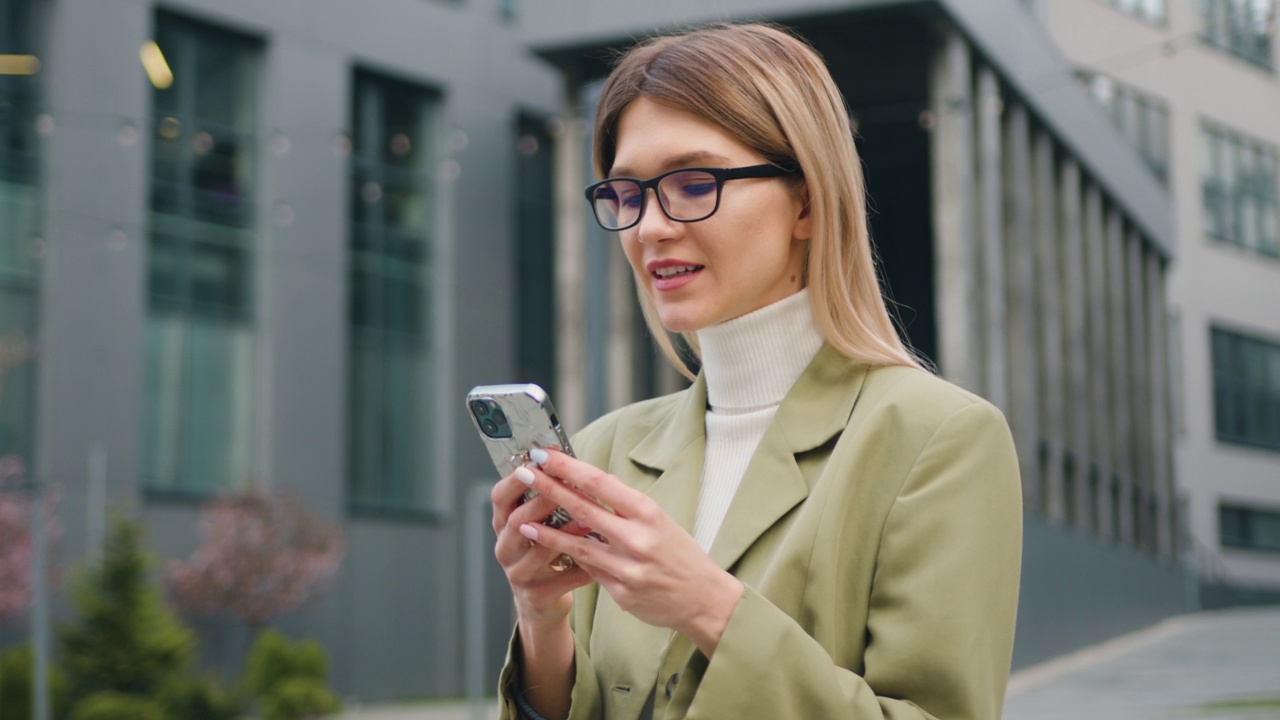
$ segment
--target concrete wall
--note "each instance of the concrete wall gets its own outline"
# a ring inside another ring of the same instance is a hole
[[[293,487],[311,509],[345,524],[351,549],[333,592],[283,621],[286,630],[321,638],[331,655],[338,692],[376,698],[460,693],[462,685],[463,495],[474,479],[494,480],[492,469],[463,412],[461,398],[472,385],[513,379],[517,314],[514,209],[494,211],[492,200],[514,186],[516,120],[521,110],[553,115],[560,101],[560,77],[525,51],[494,3],[392,0],[371,5],[317,2],[61,0],[51,4],[44,88],[54,129],[46,141],[47,253],[42,274],[38,457],[41,471],[65,487],[63,563],[76,565],[86,554],[87,469],[91,452],[104,454],[108,506],[144,518],[158,556],[185,557],[196,543],[197,503],[145,496],[142,485],[147,229],[151,90],[137,54],[150,35],[157,8],[256,37],[263,41],[259,135],[253,323],[257,358],[254,474],[275,485]],[[440,230],[432,256],[442,374],[434,390],[435,508],[407,518],[349,514],[346,504],[347,162],[334,145],[351,121],[350,84],[356,66],[386,73],[440,91],[443,107]],[[507,628],[510,598],[494,593],[488,610],[492,625]],[[230,644],[228,626],[210,622],[209,655]],[[276,220],[283,204],[293,212],[287,224]],[[270,142],[287,137],[287,152]],[[491,650],[488,668],[501,661]]]
[[[1177,257],[1170,274],[1169,294],[1178,329],[1171,350],[1180,368],[1173,391],[1178,405],[1175,452],[1178,485],[1187,505],[1189,528],[1195,544],[1194,562],[1208,582],[1280,589],[1280,554],[1224,549],[1220,541],[1218,506],[1221,500],[1273,511],[1280,506],[1280,453],[1218,442],[1214,426],[1211,323],[1277,343],[1280,337],[1280,260],[1210,239],[1204,233],[1202,182],[1206,159],[1201,123],[1207,120],[1273,147],[1280,147],[1280,89],[1275,74],[1200,40],[1202,22],[1198,3],[1193,0],[1167,0],[1167,23],[1155,26],[1111,8],[1106,3],[1075,0],[1040,0],[1039,10],[1056,44],[1074,65],[1107,75],[1166,103],[1170,111],[1170,191],[1175,217]]]
[[[1107,543],[1049,523],[1029,512],[1024,518],[1024,546],[1021,589],[1013,666],[1017,669],[1154,624],[1167,617],[1196,610],[1194,585],[1179,564],[1153,562],[1149,554]]]

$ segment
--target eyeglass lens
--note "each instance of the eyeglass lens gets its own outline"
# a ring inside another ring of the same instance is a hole
[[[718,201],[718,183],[714,176],[704,171],[688,170],[665,175],[657,184],[657,196],[662,209],[670,219],[689,222],[705,219],[715,211]],[[637,222],[645,201],[645,191],[639,182],[632,180],[620,179],[605,183],[596,188],[593,194],[593,207],[597,218],[602,226],[610,231],[629,227]]]

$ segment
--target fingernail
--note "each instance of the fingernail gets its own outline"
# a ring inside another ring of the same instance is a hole
[[[539,465],[544,465],[549,459],[549,454],[544,449],[538,448],[534,448],[529,451],[529,458],[535,463]]]
[[[528,467],[520,466],[514,470],[513,474],[518,480],[527,485],[532,485],[535,480],[535,475]]]
[[[538,541],[539,534],[537,528],[530,524],[523,524],[518,529],[521,534],[528,539],[534,542]]]

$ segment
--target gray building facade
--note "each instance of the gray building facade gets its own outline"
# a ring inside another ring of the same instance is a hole
[[[252,483],[294,489],[313,510],[345,527],[350,551],[331,592],[280,622],[291,633],[318,637],[330,652],[338,692],[362,699],[461,695],[467,680],[461,658],[478,658],[491,688],[511,622],[509,599],[485,532],[484,487],[494,476],[460,403],[467,388],[486,382],[537,381],[550,389],[570,430],[630,400],[679,388],[680,380],[656,357],[634,306],[632,280],[615,242],[592,228],[582,202],[592,92],[609,50],[655,29],[696,22],[769,18],[796,27],[826,56],[858,126],[885,278],[911,342],[936,360],[945,376],[992,399],[1009,415],[1023,464],[1027,543],[1016,665],[1026,665],[1188,609],[1180,558],[1181,519],[1173,499],[1164,322],[1171,239],[1169,198],[1117,132],[1080,95],[1060,92],[1072,71],[1017,0],[739,2],[700,4],[388,0],[373,5],[183,1],[4,0],[5,17],[23,17],[40,70],[7,100],[4,124],[2,335],[20,324],[31,356],[7,371],[0,401],[6,453],[24,454],[35,476],[64,488],[62,563],[76,564],[94,552],[106,507],[143,519],[157,555],[184,558],[194,546],[201,502]],[[206,652],[215,663],[244,642],[229,622],[203,621]],[[463,621],[479,617],[488,634],[482,649],[465,637]]]

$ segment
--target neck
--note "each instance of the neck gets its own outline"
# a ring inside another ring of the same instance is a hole
[[[775,303],[732,320],[698,331],[701,358],[706,378],[709,404],[714,412],[745,412],[778,405],[823,344],[823,338],[814,321],[807,290],[802,290]]]

